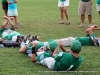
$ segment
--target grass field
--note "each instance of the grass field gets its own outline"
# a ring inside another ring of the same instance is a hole
[[[15,30],[25,35],[30,33],[32,35],[38,35],[43,37],[39,39],[41,40],[39,41],[49,41],[47,40],[51,38],[56,39],[58,39],[67,37],[71,36],[76,37],[81,36],[85,36],[86,34],[86,32],[85,31],[88,26],[88,21],[87,16],[86,14],[85,24],[86,24],[84,28],[79,28],[80,21],[80,17],[78,14],[78,4],[79,0],[70,0],[70,5],[68,10],[70,18],[71,25],[61,25],[57,24],[60,22],[60,13],[58,5],[57,7],[58,1],[56,0],[19,0],[18,4],[17,2],[18,8],[18,14],[19,12],[18,19],[20,24],[20,28]],[[70,75],[99,75],[100,73],[100,72],[93,72],[96,71],[100,71],[100,49],[99,47],[89,46],[84,46],[83,45],[82,50],[80,53],[80,57],[81,55],[84,59],[84,60],[81,66],[77,69],[74,71],[79,71],[79,72],[70,72],[71,73],[63,72],[56,72],[52,71],[44,66],[34,63],[32,63],[30,57],[27,56],[19,53],[19,49],[21,48],[0,48],[0,75],[41,75],[59,75],[63,74]],[[95,0],[91,0],[93,1],[93,19],[92,23],[100,25],[100,19],[98,14],[96,10],[96,7]],[[1,7],[0,10],[0,23],[1,25],[4,20],[3,21],[2,17],[4,14],[4,13]],[[98,38],[100,35],[100,31],[94,31],[94,33]],[[67,48],[69,49],[71,47],[66,47],[67,50]],[[91,72],[86,72],[86,71],[90,71]],[[85,72],[80,72],[81,71],[83,71]]]

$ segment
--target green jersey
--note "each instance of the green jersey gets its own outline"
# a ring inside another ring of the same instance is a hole
[[[91,0],[89,0],[82,0],[80,1],[87,2]]]
[[[2,0],[2,2],[7,2],[7,0]]]
[[[100,0],[96,0],[96,3],[99,4],[100,4]]]
[[[2,32],[3,34],[4,30],[0,28],[0,37],[2,37]]]
[[[55,60],[54,69],[58,71],[62,71],[69,70],[73,70],[79,67],[83,60],[83,58],[79,56],[78,58],[75,58],[71,53],[61,52],[57,54],[55,58]]]
[[[86,37],[77,37],[77,41],[78,39],[79,41],[81,44],[81,45],[85,46],[89,45],[93,45],[93,41],[92,43],[91,40],[90,41],[89,36],[84,36]],[[92,37],[95,38],[94,34],[91,34]]]
[[[11,40],[13,36],[18,35],[22,35],[18,32],[14,31],[14,32],[3,37],[4,38],[9,39],[7,40]]]
[[[44,59],[48,57],[51,57],[52,56],[50,52],[48,51],[46,52],[45,52],[41,54],[36,57],[38,61],[39,62]]]
[[[65,0],[59,0],[62,2],[67,1]]]

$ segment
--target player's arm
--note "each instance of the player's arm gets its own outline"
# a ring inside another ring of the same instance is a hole
[[[14,0],[16,4],[18,1],[18,0]]]
[[[92,34],[95,29],[96,27],[97,29],[97,25],[95,25],[91,26],[91,27],[86,29],[87,35],[88,35]]]
[[[14,29],[14,23],[11,21],[15,18],[11,17],[10,18],[6,16],[2,17],[7,20],[6,21],[5,23],[9,23],[8,22],[10,23],[12,28]]]
[[[59,41],[59,45],[60,49],[64,52],[69,52],[69,50],[66,50],[65,46],[64,48],[62,43],[63,42]]]
[[[6,20],[2,23],[2,27],[0,28],[5,29],[6,24],[7,26],[8,21]]]
[[[12,4],[13,3],[9,1],[11,0],[7,0],[8,4]]]
[[[55,57],[58,52],[59,52],[61,44],[61,42],[60,40],[56,49],[55,49],[53,53],[53,57]]]

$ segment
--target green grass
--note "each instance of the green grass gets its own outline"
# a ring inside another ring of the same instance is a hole
[[[86,14],[85,25],[86,23],[85,28],[79,28],[80,21],[80,17],[78,14],[78,6],[79,0],[70,0],[70,5],[68,9],[71,24],[69,26],[65,25],[61,25],[57,24],[60,22],[60,13],[58,5],[57,7],[58,1],[56,0],[19,0],[18,5],[18,12],[19,14],[18,19],[20,24],[20,28],[15,30],[25,35],[30,33],[32,35],[38,35],[43,37],[39,39],[41,40],[39,41],[47,41],[51,38],[56,39],[65,38],[71,36],[75,37],[78,36],[85,36],[86,34],[85,30],[86,30],[88,23],[87,15]],[[34,63],[32,63],[30,57],[27,56],[19,53],[19,48],[0,48],[0,75],[41,75],[59,75],[63,74],[72,75],[99,75],[100,73],[100,72],[76,72],[72,73],[62,72],[53,72],[53,71],[49,69],[44,66]],[[81,51],[80,54],[84,59],[83,63],[82,64],[76,71],[99,71],[100,69],[100,49],[99,47],[89,46],[83,46]],[[93,0],[93,19],[92,23],[95,24],[100,24],[100,19],[96,10],[95,0]],[[0,8],[0,23],[1,25],[4,20],[3,21],[2,17],[4,14],[3,10]],[[94,31],[95,34],[98,38],[100,35],[100,31]],[[50,72],[45,72],[48,71]],[[69,46],[68,48],[70,48]],[[66,48],[67,50],[67,47]]]

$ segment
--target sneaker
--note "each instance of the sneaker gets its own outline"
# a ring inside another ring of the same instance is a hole
[[[27,34],[26,37],[26,41],[27,39],[30,40],[31,34]]]
[[[66,24],[67,25],[71,24],[70,23],[69,20]]]
[[[84,24],[82,22],[79,27],[80,28],[84,27]]]
[[[64,22],[62,21],[58,24],[64,24]]]
[[[99,44],[97,40],[90,35],[89,36],[90,39],[94,45],[95,46],[99,46]]]
[[[22,42],[26,42],[25,37],[24,36],[20,36],[20,44]]]
[[[35,36],[33,34],[30,38],[31,43],[33,41],[35,41]]]
[[[89,24],[88,27],[90,28],[92,25],[93,24]]]
[[[31,40],[30,38],[31,42],[36,40],[39,41],[38,36],[36,35],[31,36]]]

